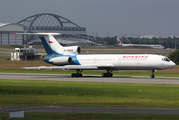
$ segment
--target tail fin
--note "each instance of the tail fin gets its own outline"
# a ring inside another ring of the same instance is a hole
[[[59,48],[61,48],[64,47],[60,45],[54,37],[54,35],[60,35],[60,33],[15,33],[18,34],[22,34],[31,35],[35,35],[39,36],[42,42],[47,54],[53,54],[58,53],[59,55],[62,51],[63,50]]]
[[[122,47],[123,44],[118,37],[117,40],[118,45],[121,45]]]
[[[128,44],[132,44],[127,38],[126,40]]]

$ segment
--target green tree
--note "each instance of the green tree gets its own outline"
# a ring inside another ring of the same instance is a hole
[[[173,52],[169,55],[169,59],[170,59],[178,65],[179,65],[179,49]]]

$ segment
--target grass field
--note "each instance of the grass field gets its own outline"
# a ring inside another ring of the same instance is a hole
[[[15,106],[48,105],[52,105],[55,101],[58,106],[70,106],[93,107],[117,107],[140,108],[179,108],[179,85],[161,85],[139,84],[135,84],[113,83],[103,83],[73,82],[69,82],[47,81],[30,81],[8,80],[0,80],[0,101],[1,105],[6,106]]]
[[[69,106],[92,107],[116,107],[139,108],[179,108],[179,85],[161,85],[139,84],[135,84],[113,83],[104,83],[70,82],[46,81],[31,81],[9,80],[0,80],[0,106],[39,106],[48,105],[52,106],[55,101],[57,106]],[[169,120],[167,119],[177,120],[179,119],[179,115],[172,115],[140,114],[126,114],[88,113],[83,114],[75,113],[29,113],[25,112],[25,116],[24,120],[56,120],[54,119],[63,120],[123,120],[136,119],[145,120],[149,120],[153,119],[158,120]],[[0,113],[0,120],[7,120],[9,113]]]

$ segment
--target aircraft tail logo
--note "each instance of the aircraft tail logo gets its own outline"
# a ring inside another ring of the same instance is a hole
[[[127,39],[126,38],[127,44],[133,44]]]
[[[120,44],[122,46],[123,43],[121,42],[119,38],[117,38],[117,42],[119,46]]]

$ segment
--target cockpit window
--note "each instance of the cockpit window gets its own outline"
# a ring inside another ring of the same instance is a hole
[[[168,58],[164,58],[161,60],[169,62],[171,60]]]

